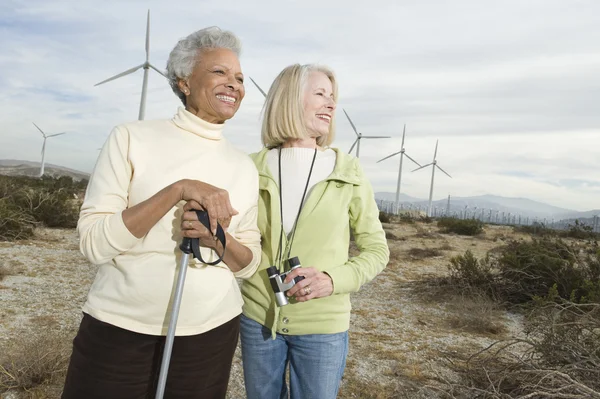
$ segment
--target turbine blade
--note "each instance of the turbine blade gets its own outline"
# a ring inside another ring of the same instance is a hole
[[[45,133],[41,130],[42,129],[38,127],[40,126],[38,126],[33,122],[32,122],[37,129],[41,132],[44,138],[46,137]]]
[[[391,138],[391,136],[364,136],[364,135],[360,138],[373,139],[378,139],[387,138]]]
[[[348,154],[350,154],[358,142],[360,140],[357,138],[353,144],[348,152]]]
[[[255,81],[250,77],[249,78],[256,87],[263,95],[266,99],[267,95]]]
[[[382,161],[392,157],[396,155],[401,153],[403,151],[399,151],[399,152],[394,153],[384,158],[383,158],[376,162],[377,163],[381,162]]]
[[[405,152],[404,155],[407,157],[413,162],[419,166],[421,166],[420,164],[411,157]]]
[[[355,126],[349,116],[345,110],[344,108],[343,111],[344,112],[352,127],[354,131],[357,136],[360,136]]]
[[[437,152],[438,146],[438,144],[439,140],[436,140],[436,144],[434,154],[434,162],[436,159]]]
[[[451,178],[453,177],[449,175],[449,174],[436,164],[435,166],[439,169],[449,177]]]
[[[43,144],[41,152],[42,156],[43,156],[45,152],[46,142],[46,138],[44,138]]]
[[[147,18],[146,37],[145,47],[146,55],[146,62],[148,62],[149,58],[149,49],[150,41],[149,37],[150,27],[150,10],[148,10],[147,14]]]
[[[406,124],[404,124],[403,133],[401,147],[401,149],[404,149],[405,134],[406,130]]]
[[[422,169],[431,165],[433,165],[433,163],[428,163],[430,164],[424,165],[416,169],[412,170],[412,172]]]
[[[134,72],[138,70],[144,66],[144,63],[140,65],[132,68],[125,71],[105,80],[94,85],[94,86],[98,86],[100,85],[119,78],[125,76]]]
[[[53,135],[48,135],[47,138],[53,137],[61,135],[66,134],[66,132],[60,132],[62,133],[51,134]]]
[[[167,76],[161,71],[152,65],[153,64],[148,63],[148,66],[164,77],[167,78]]]

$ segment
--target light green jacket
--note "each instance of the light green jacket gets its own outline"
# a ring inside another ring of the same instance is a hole
[[[241,290],[244,300],[243,312],[246,316],[271,329],[272,335],[276,333],[295,335],[337,333],[349,330],[350,312],[350,293],[358,291],[362,285],[370,281],[385,268],[389,259],[389,251],[384,231],[378,217],[379,213],[372,188],[365,176],[357,159],[338,150],[334,170],[328,178],[316,184],[306,199],[297,226],[291,256],[298,256],[302,266],[315,268],[331,276],[335,290],[331,296],[300,303],[291,299],[288,305],[278,307],[265,269],[275,263],[281,223],[278,186],[267,165],[267,148],[251,156],[259,172],[259,192],[258,225],[262,238],[262,259],[257,271],[251,278],[243,281]],[[360,252],[358,256],[349,258],[350,228]],[[287,240],[284,233],[283,248],[287,248]]]

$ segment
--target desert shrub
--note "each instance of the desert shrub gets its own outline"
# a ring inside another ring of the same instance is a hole
[[[513,226],[513,231],[529,234],[535,236],[548,236],[553,237],[558,235],[557,231],[549,228],[543,223],[535,222],[530,225]]]
[[[393,233],[391,231],[385,230],[386,238],[388,240],[398,241],[398,240],[402,241],[406,240],[406,238],[397,236]]]
[[[399,214],[399,219],[401,223],[412,224],[414,224],[415,223],[417,219],[414,214],[413,214],[409,212],[403,212]]]
[[[491,294],[495,284],[495,276],[492,270],[491,262],[489,258],[478,260],[469,249],[462,255],[458,255],[451,258],[448,266],[450,275],[450,281],[453,286],[461,288],[475,288]]]
[[[78,208],[73,199],[73,191],[63,188],[59,188],[55,190],[43,188],[41,189],[30,189],[20,191],[15,197],[15,202],[23,209],[27,211],[39,222],[48,227],[53,227],[72,228],[76,227],[78,216]]]
[[[491,299],[484,293],[477,291],[472,291],[467,295],[456,295],[450,298],[447,302],[446,309],[451,313],[445,318],[448,325],[453,329],[465,332],[486,335],[498,335],[506,332],[506,328],[500,315],[501,311],[500,305]]]
[[[428,224],[432,223],[434,220],[433,218],[425,215],[426,216],[421,216],[419,219],[419,221],[424,222],[422,223]]]
[[[7,198],[0,198],[0,241],[10,241],[20,239],[27,239],[33,235],[35,224],[35,220],[31,214],[20,208]]]
[[[575,220],[574,224],[570,224],[566,230],[561,232],[560,236],[571,238],[584,240],[587,239],[596,239],[600,238],[600,234],[593,232],[593,227],[582,223],[577,220]]]
[[[437,224],[441,230],[446,233],[455,233],[461,235],[473,236],[479,234],[483,231],[483,223],[476,219],[461,219],[449,217],[443,217],[438,219]]]
[[[463,382],[450,384],[446,392],[454,397],[506,398],[570,398],[577,399],[600,398],[600,380],[598,376],[600,368],[600,304],[580,304],[559,300],[559,302],[550,302],[535,308],[526,323],[526,337],[522,339],[513,339],[495,342],[485,349],[462,360],[452,359],[449,365],[462,375]]]
[[[74,228],[77,222],[79,202],[75,200],[76,194],[81,192],[86,187],[82,187],[83,182],[76,182],[70,177],[53,178],[45,176],[41,178],[0,176],[0,240],[14,240],[30,237],[36,224],[42,224],[48,227]]]
[[[4,353],[0,354],[0,392],[5,392],[9,390],[17,390],[28,391],[45,384],[63,382],[70,354],[71,340],[63,333],[46,329],[36,329],[20,336],[11,342],[11,347]]]
[[[511,303],[524,303],[537,296],[544,297],[555,286],[559,297],[576,302],[588,301],[595,298],[600,297],[600,283],[598,270],[593,267],[598,258],[597,254],[583,254],[580,249],[568,244],[560,239],[543,238],[530,241],[512,241],[502,250],[501,255],[497,260],[497,264],[507,298]]]
[[[443,254],[442,253],[439,249],[435,248],[422,248],[418,247],[416,248],[410,248],[407,252],[408,255],[415,259],[423,259],[425,258],[441,256]]]
[[[541,238],[530,241],[511,241],[506,245],[489,252],[486,258],[479,260],[468,250],[465,254],[451,258],[449,266],[449,279],[457,288],[476,287],[482,289],[494,298],[513,304],[526,304],[537,298],[549,298],[550,293],[555,289],[557,297],[577,303],[600,302],[600,251],[592,244],[579,245],[569,244],[557,238]]]
[[[380,211],[379,214],[379,219],[381,223],[391,223],[391,219],[389,214],[382,211]]]

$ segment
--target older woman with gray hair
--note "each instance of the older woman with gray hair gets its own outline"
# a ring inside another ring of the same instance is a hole
[[[223,254],[223,261],[214,267],[194,260],[187,273],[165,393],[166,398],[225,398],[232,359],[237,344],[242,300],[236,278],[248,278],[254,273],[260,260],[260,235],[257,225],[258,177],[255,166],[248,156],[233,147],[223,136],[224,122],[234,116],[244,96],[243,76],[239,62],[240,41],[233,33],[210,27],[193,33],[178,43],[170,54],[167,69],[171,87],[184,104],[172,119],[129,123],[115,127],[104,145],[90,180],[78,223],[81,252],[99,269],[83,308],[83,318],[73,346],[73,352],[67,374],[63,398],[141,398],[154,397],[173,295],[178,258],[182,255],[177,248],[181,237],[198,238],[203,259],[208,263]],[[215,238],[217,221],[226,229],[226,252]],[[193,210],[205,210],[211,219],[210,230],[202,226]]]

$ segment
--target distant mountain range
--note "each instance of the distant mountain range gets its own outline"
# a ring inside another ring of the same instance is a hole
[[[36,162],[19,160],[13,160],[10,159],[6,160],[0,160],[0,175],[17,176],[28,176],[35,177],[39,176],[40,168],[40,162]],[[76,180],[89,179],[90,174],[61,166],[46,163],[44,174],[52,177],[69,176]]]
[[[475,214],[480,215],[483,209],[485,219],[489,215],[489,211],[517,215],[524,217],[553,220],[591,220],[596,215],[600,215],[600,208],[583,212],[558,207],[525,198],[512,198],[493,195],[483,195],[470,197],[450,197],[450,212],[464,212],[466,208],[469,215]],[[36,162],[19,160],[0,160],[0,174],[14,176],[30,176],[34,177],[39,175],[40,163]],[[69,176],[76,180],[89,179],[89,173],[47,163],[45,167],[45,174],[56,177],[61,176]],[[428,200],[413,197],[400,193],[400,202],[406,205],[410,204],[426,209]],[[377,192],[374,197],[379,200],[395,202],[395,193],[385,192]],[[432,205],[440,210],[445,210],[447,206],[447,199],[434,201]]]
[[[464,212],[466,207],[467,211],[471,216],[474,212],[479,215],[483,211],[486,218],[489,214],[490,208],[494,214],[496,211],[508,213],[512,215],[521,215],[521,217],[526,217],[552,220],[591,219],[596,215],[600,215],[600,209],[591,210],[582,212],[554,206],[525,198],[512,198],[493,195],[480,195],[482,196],[464,197],[450,197],[450,212]],[[421,206],[424,210],[428,203],[427,200],[411,197],[400,193],[400,202],[403,204],[412,204]],[[385,192],[378,192],[374,194],[376,199],[395,202],[395,193]],[[440,210],[445,210],[447,206],[447,199],[434,201],[432,205]]]

